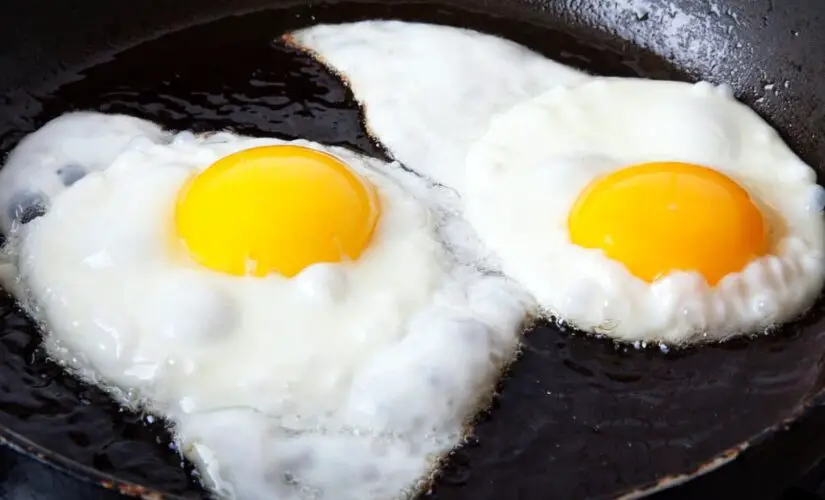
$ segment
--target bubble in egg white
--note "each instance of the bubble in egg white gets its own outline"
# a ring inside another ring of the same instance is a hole
[[[721,96],[726,98],[733,99],[735,96],[733,88],[728,84],[721,84],[716,87],[717,91]]]
[[[189,143],[195,140],[196,136],[192,132],[188,131],[183,131],[176,134],[173,140],[173,144],[182,144]]]
[[[808,202],[806,205],[806,210],[811,211],[815,211],[822,212],[825,208],[825,188],[819,185],[815,185],[811,187],[809,194]]]
[[[347,295],[347,277],[341,270],[339,266],[325,263],[320,263],[309,266],[299,273],[294,279],[296,284],[308,298],[318,301],[320,305],[335,303]]]
[[[145,151],[150,148],[157,143],[150,138],[143,136],[139,136],[132,139],[127,145],[125,149],[135,151]]]
[[[692,90],[696,95],[701,96],[707,96],[716,90],[715,86],[709,82],[705,81],[701,81],[695,83]]]
[[[56,172],[62,183],[67,187],[69,187],[85,176],[87,172],[82,166],[74,164],[67,164],[66,166],[59,168]]]

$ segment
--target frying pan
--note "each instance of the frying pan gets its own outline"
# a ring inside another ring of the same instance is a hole
[[[825,59],[825,6],[816,0],[559,0],[487,0],[303,2],[284,0],[200,0],[111,2],[104,0],[30,0],[0,3],[0,146],[6,153],[19,139],[59,113],[79,108],[128,113],[156,120],[170,128],[207,130],[229,126],[249,135],[299,136],[347,146],[381,157],[387,153],[365,134],[355,102],[342,82],[309,59],[271,42],[283,32],[311,24],[371,18],[419,20],[469,27],[511,38],[564,63],[601,74],[729,83],[740,97],[775,125],[803,159],[820,170],[825,163],[823,63]],[[687,498],[730,490],[750,498],[769,498],[808,467],[825,445],[825,370],[825,307],[821,299],[809,314],[772,335],[686,350],[636,349],[542,323],[526,333],[523,353],[503,380],[494,407],[481,418],[469,443],[453,455],[423,499],[633,498],[663,492]],[[19,451],[79,478],[128,495],[150,499],[199,498],[204,494],[172,448],[162,421],[120,410],[106,395],[65,375],[38,350],[39,337],[9,298],[0,299],[0,440]],[[252,77],[270,83],[254,92],[248,89]]]

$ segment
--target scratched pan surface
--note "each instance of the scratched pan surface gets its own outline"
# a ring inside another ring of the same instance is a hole
[[[248,135],[302,136],[383,156],[382,148],[367,136],[349,90],[313,61],[271,41],[284,31],[319,22],[381,17],[420,20],[470,27],[512,38],[565,63],[602,74],[726,82],[776,126],[810,165],[824,165],[825,143],[819,134],[825,124],[824,35],[818,29],[825,16],[816,0],[701,2],[622,0],[554,2],[543,0],[457,0],[429,3],[363,1],[326,3],[208,0],[168,2],[134,0],[130,2],[31,0],[0,3],[0,147],[6,153],[21,137],[58,114],[75,108],[122,112],[153,119],[169,127],[208,130],[230,127]],[[825,385],[825,307],[821,301],[804,319],[771,336],[678,352],[623,347],[542,324],[525,334],[525,351],[502,383],[500,395],[491,412],[483,416],[470,443],[453,455],[426,499],[577,498],[640,495],[676,485],[687,495],[735,485],[755,499],[803,470],[825,443],[823,417],[816,404]],[[76,477],[147,498],[200,498],[203,494],[186,463],[172,450],[162,421],[119,410],[105,395],[66,376],[37,350],[39,336],[7,297],[0,300],[0,437],[16,449],[69,472]]]

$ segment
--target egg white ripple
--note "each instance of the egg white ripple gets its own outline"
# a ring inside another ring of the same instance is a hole
[[[472,147],[467,159],[466,216],[484,242],[500,258],[503,272],[528,287],[542,308],[581,329],[629,341],[659,341],[675,344],[723,339],[736,335],[758,333],[773,325],[794,319],[813,304],[825,280],[823,214],[823,188],[816,184],[816,173],[787,147],[777,133],[754,112],[734,99],[730,87],[637,79],[598,78],[577,86],[559,87],[522,102],[493,119],[485,136]],[[712,167],[734,179],[751,193],[769,220],[773,242],[770,254],[753,261],[741,272],[729,274],[713,288],[696,272],[673,272],[651,284],[632,276],[622,264],[607,257],[600,250],[581,248],[570,241],[567,225],[568,213],[582,190],[593,179],[626,166],[652,161],[683,161]]]
[[[310,52],[344,79],[363,108],[368,130],[406,167],[460,193],[464,190],[464,161],[471,144],[483,135],[491,118],[521,100],[538,94],[557,85],[579,83],[589,78],[586,74],[546,58],[512,41],[467,29],[448,26],[389,20],[370,20],[351,23],[316,25],[285,35],[287,41]]]
[[[183,131],[171,141],[140,138],[115,157],[109,167],[92,172],[52,197],[48,213],[14,229],[4,249],[3,286],[14,293],[44,330],[44,344],[50,356],[82,378],[108,390],[124,404],[145,408],[172,421],[181,450],[197,464],[205,483],[222,497],[238,499],[401,499],[415,493],[443,455],[460,443],[474,415],[491,395],[500,372],[516,353],[521,325],[536,307],[529,296],[506,279],[480,272],[474,250],[455,219],[455,197],[400,168],[344,150],[303,141],[290,142],[331,153],[376,184],[382,199],[382,215],[370,248],[355,262],[313,265],[291,280],[273,274],[265,278],[239,278],[205,270],[190,260],[172,238],[172,214],[177,192],[188,178],[221,157],[251,147],[288,143],[274,139],[249,139],[226,132],[198,137]],[[53,175],[52,171],[34,164],[31,175]],[[90,146],[89,157],[99,154]]]

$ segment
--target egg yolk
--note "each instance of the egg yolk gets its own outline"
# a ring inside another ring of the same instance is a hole
[[[752,259],[767,253],[769,245],[765,219],[745,189],[718,171],[697,165],[674,162],[657,162],[637,165],[622,169],[594,181],[580,194],[569,215],[568,228],[572,242],[586,248],[601,249],[611,258],[622,263],[638,278],[651,282],[673,270],[694,271],[701,273],[709,285],[714,285],[729,273],[741,271]]]
[[[177,232],[194,259],[205,267],[234,275],[264,276],[274,272],[292,278],[308,266],[317,263],[330,263],[357,259],[369,244],[380,213],[378,196],[373,186],[333,156],[304,147],[290,146],[267,146],[249,149],[224,157],[190,180],[178,194],[175,220]]]

